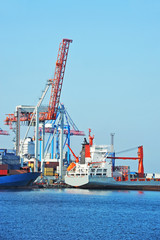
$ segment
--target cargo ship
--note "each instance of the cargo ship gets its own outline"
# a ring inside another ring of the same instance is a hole
[[[82,145],[82,150],[79,158],[73,153],[72,149],[70,149],[75,158],[75,162],[72,162],[67,169],[65,177],[65,183],[73,187],[89,189],[106,189],[129,190],[151,190],[160,191],[160,174],[156,173],[154,174],[150,174],[144,173],[143,160],[143,146],[138,147],[138,157],[116,157],[113,148],[113,144],[111,141],[111,145],[93,145],[94,136],[91,136],[89,131],[89,144],[86,139]],[[131,160],[138,160],[138,172],[131,172],[129,166],[118,166],[114,163],[116,159]]]
[[[6,149],[0,149],[0,188],[19,188],[31,186],[36,179],[40,176],[41,172],[31,172],[30,167],[21,167],[20,161],[20,157],[15,155],[14,151],[10,151]]]

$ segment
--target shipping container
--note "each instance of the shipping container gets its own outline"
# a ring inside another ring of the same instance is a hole
[[[53,176],[53,172],[44,172],[44,175],[47,176]]]
[[[45,162],[44,166],[47,168],[51,168],[49,167],[53,168],[57,168],[55,167],[59,166],[59,162]]]
[[[54,170],[54,168],[44,168],[44,171],[51,172],[55,171]]]
[[[0,165],[0,170],[8,170],[8,164],[2,164],[4,165]]]
[[[0,175],[2,176],[6,176],[8,174],[8,170],[0,170]]]
[[[54,170],[54,168],[44,168],[44,175],[47,176],[53,176]]]

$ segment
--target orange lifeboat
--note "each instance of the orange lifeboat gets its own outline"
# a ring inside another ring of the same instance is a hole
[[[67,170],[68,171],[72,170],[76,165],[73,161],[68,167]]]

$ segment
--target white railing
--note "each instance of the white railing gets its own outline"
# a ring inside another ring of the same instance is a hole
[[[75,171],[73,170],[72,172],[72,170],[67,172],[67,175],[70,176],[83,176],[88,175],[88,169],[79,169]]]
[[[89,169],[79,169],[75,171],[73,170],[72,172],[72,170],[68,172],[67,173],[68,176],[75,176],[73,177],[79,176],[83,176],[87,175],[94,176],[107,176],[107,169],[99,168],[93,168]]]

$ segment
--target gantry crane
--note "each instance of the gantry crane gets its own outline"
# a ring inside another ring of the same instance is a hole
[[[7,116],[5,120],[5,125],[10,125],[11,128],[12,124],[12,123],[16,123],[16,153],[20,155],[20,122],[28,122],[29,126],[25,136],[24,139],[27,137],[30,127],[34,121],[36,123],[35,140],[35,159],[38,160],[38,139],[39,125],[39,121],[43,123],[43,137],[44,137],[44,124],[45,120],[52,120],[56,119],[57,112],[59,104],[61,92],[66,65],[68,53],[70,43],[72,43],[72,40],[68,39],[63,39],[59,46],[59,49],[56,64],[54,76],[54,78],[47,81],[46,87],[36,107],[34,106],[17,106],[16,109],[16,114],[7,114]],[[41,105],[46,94],[50,86],[51,86],[51,93],[48,108],[44,107],[41,106]],[[22,149],[24,141],[22,143],[21,149]],[[44,142],[44,138],[43,138],[43,142]]]
[[[72,40],[68,39],[63,39],[59,46],[59,49],[56,64],[54,76],[54,78],[48,80],[47,85],[43,94],[40,100],[39,106],[42,102],[47,92],[50,85],[51,85],[51,93],[48,108],[49,109],[45,112],[40,112],[39,115],[39,121],[52,120],[56,119],[56,116],[58,108],[61,92],[63,81],[65,70],[67,59],[69,47],[70,43],[72,43]],[[20,121],[31,121],[32,118],[34,114],[34,112],[24,112],[26,111],[20,113]],[[5,125],[11,125],[13,121],[14,122],[17,122],[17,116],[14,115],[16,114],[7,114],[7,116],[5,120]]]
[[[73,121],[71,117],[66,109],[63,104],[59,104],[56,120],[52,120],[46,121],[45,126],[45,133],[49,133],[49,135],[44,151],[44,159],[50,149],[51,151],[51,158],[52,160],[55,156],[57,160],[58,158],[59,160],[60,152],[59,145],[59,141],[60,133],[59,135],[60,119],[60,112],[63,108],[64,112],[64,129],[63,133],[65,137],[64,138],[63,149],[65,148],[66,144],[67,143],[70,147],[70,137],[73,136],[85,136],[85,134],[83,131],[79,131],[78,127],[76,125]],[[69,165],[70,159],[70,150],[68,147],[67,154],[67,161]],[[42,132],[42,128],[40,124],[40,138],[41,140]],[[42,146],[42,144],[40,140],[40,149]],[[42,159],[41,152],[40,153],[40,159]]]

